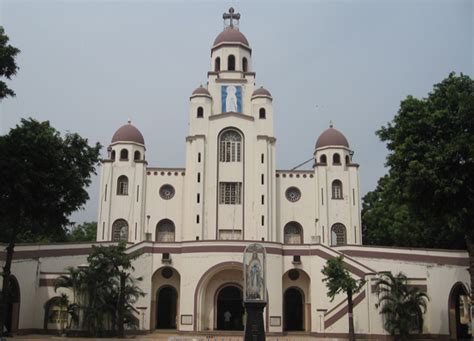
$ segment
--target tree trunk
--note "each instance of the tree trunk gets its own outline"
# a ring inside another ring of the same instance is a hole
[[[11,266],[14,250],[15,243],[13,239],[8,245],[6,249],[7,254],[6,255],[6,259],[5,264],[3,268],[3,275],[2,273],[3,278],[2,295],[0,305],[0,337],[5,336],[4,329],[5,331],[5,325],[7,310],[8,302],[7,302],[10,298],[10,284]]]
[[[353,307],[352,292],[350,289],[347,293],[348,305],[348,312],[349,332],[349,340],[351,341],[355,341],[354,325],[353,318]]]
[[[124,321],[125,299],[125,294],[126,274],[122,272],[120,274],[120,285],[118,301],[117,322],[118,326],[117,331],[118,337],[123,338],[124,336]]]

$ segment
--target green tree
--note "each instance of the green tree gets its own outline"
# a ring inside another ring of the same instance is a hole
[[[66,241],[71,242],[79,242],[96,241],[97,226],[97,222],[85,222],[74,226],[67,232],[66,237]]]
[[[386,175],[379,179],[377,186],[375,190],[366,194],[363,199],[362,206],[362,221],[363,243],[369,245],[436,248],[465,249],[465,240],[464,235],[456,231],[447,230],[441,222],[433,222],[429,225],[422,219],[411,211],[408,206],[402,199],[402,195],[390,176]]]
[[[3,274],[2,307],[0,317],[0,326],[4,325],[6,310],[6,302],[9,291],[8,279],[11,273],[11,265],[15,245],[23,235],[34,235],[47,236],[49,240],[59,240],[64,238],[66,228],[69,224],[70,215],[84,204],[88,198],[88,194],[85,188],[91,183],[91,174],[95,172],[95,167],[98,162],[100,147],[98,143],[93,147],[89,147],[87,140],[76,134],[68,133],[63,137],[47,122],[39,122],[33,119],[22,119],[21,124],[10,130],[8,134],[0,137],[0,176],[2,180],[0,184],[0,241],[7,244],[5,263],[3,267]]]
[[[323,282],[325,282],[331,302],[332,302],[338,293],[344,293],[347,295],[348,309],[349,335],[349,340],[354,341],[355,339],[353,316],[353,295],[361,289],[365,283],[364,279],[356,280],[351,276],[344,264],[344,259],[342,255],[334,258],[329,259],[322,270],[322,274],[324,275]]]
[[[384,328],[397,340],[406,340],[411,332],[421,333],[423,326],[423,315],[426,311],[428,298],[426,294],[416,287],[410,287],[407,283],[407,278],[404,274],[400,273],[394,276],[391,272],[382,274],[375,282],[376,289],[378,296],[378,302],[376,307],[380,307],[380,312],[383,316],[384,322]]]
[[[474,81],[466,75],[451,74],[439,84],[434,85],[433,91],[426,98],[420,99],[409,96],[401,102],[400,108],[393,120],[377,132],[382,141],[386,142],[389,153],[386,164],[389,168],[390,187],[397,193],[399,202],[403,202],[412,217],[416,217],[421,227],[416,231],[420,239],[426,239],[427,247],[437,247],[435,235],[439,234],[443,236],[463,236],[469,253],[471,288],[474,283],[474,179],[474,94]]]
[[[16,64],[15,59],[16,55],[21,51],[19,49],[8,44],[9,38],[5,33],[4,28],[0,25],[0,77],[4,77],[10,80],[12,76],[16,75],[19,68]],[[15,92],[7,86],[7,84],[2,80],[0,80],[0,101],[4,98],[9,96],[13,97],[15,96]]]

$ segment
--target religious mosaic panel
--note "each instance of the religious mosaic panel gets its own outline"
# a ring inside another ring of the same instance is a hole
[[[222,113],[231,112],[242,113],[242,86],[227,85],[221,87],[221,93]]]

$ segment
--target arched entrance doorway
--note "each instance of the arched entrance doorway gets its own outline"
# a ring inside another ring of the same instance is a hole
[[[303,296],[301,292],[298,288],[293,287],[287,289],[284,294],[284,331],[304,331],[304,301]]]
[[[9,289],[9,294],[6,301],[6,307],[5,326],[8,333],[17,332],[18,330],[19,319],[20,299],[20,290],[18,282],[14,275],[10,275],[8,283]]]
[[[177,293],[176,289],[170,286],[164,286],[157,291],[156,298],[156,329],[176,329],[177,302]]]
[[[216,299],[216,330],[243,330],[243,315],[244,311],[242,289],[234,285],[228,285],[219,290]]]
[[[468,330],[469,318],[468,293],[465,287],[462,283],[458,282],[453,287],[450,292],[448,304],[449,312],[449,319],[450,339],[455,340],[470,339]]]

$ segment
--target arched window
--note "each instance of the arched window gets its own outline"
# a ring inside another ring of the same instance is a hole
[[[261,119],[265,119],[266,117],[266,113],[265,108],[260,108],[259,111],[259,118]]]
[[[122,161],[126,160],[124,161],[128,160],[128,150],[126,149],[122,149],[120,152],[120,160]]]
[[[284,230],[284,243],[287,244],[302,244],[303,242],[303,230],[300,224],[296,222],[290,222],[285,225]]]
[[[343,199],[342,182],[339,180],[334,180],[332,183],[332,199]]]
[[[203,107],[198,107],[197,110],[197,118],[203,118],[203,114],[204,112]]]
[[[67,325],[69,313],[68,312],[68,302],[63,299],[59,296],[55,296],[46,302],[44,306],[45,312],[45,316],[44,329],[55,329],[59,330],[63,328]]]
[[[128,195],[128,179],[124,174],[117,179],[117,195]]]
[[[332,246],[345,245],[346,243],[346,229],[344,225],[340,223],[337,223],[332,226],[331,231],[331,244]]]
[[[112,241],[116,242],[119,241],[128,241],[128,224],[126,220],[122,219],[118,219],[113,223],[112,228]]]
[[[247,58],[244,57],[242,60],[242,66],[243,72],[247,72],[248,70],[248,63]]]
[[[134,154],[134,160],[137,161],[141,159],[141,153],[139,151],[135,151]]]
[[[338,153],[334,153],[336,154],[333,154],[333,164],[336,165],[340,165],[341,163],[340,155]]]
[[[116,155],[116,154],[115,150],[112,150],[111,155],[111,160],[114,161],[115,161]]]
[[[231,71],[235,71],[235,56],[233,55],[229,55],[228,58],[228,70]]]
[[[233,130],[226,130],[220,137],[220,162],[241,162],[241,149],[242,137],[237,131]]]
[[[325,164],[327,163],[327,158],[325,154],[322,154],[320,157],[320,163]]]
[[[217,57],[215,60],[215,72],[219,72],[221,67],[220,58],[221,57]]]
[[[350,159],[349,155],[346,155],[345,157],[345,161],[346,165],[349,165],[350,163]]]
[[[156,231],[155,238],[156,242],[174,242],[175,240],[175,226],[173,222],[171,220],[167,219],[162,219],[164,220],[159,221],[156,227]]]

